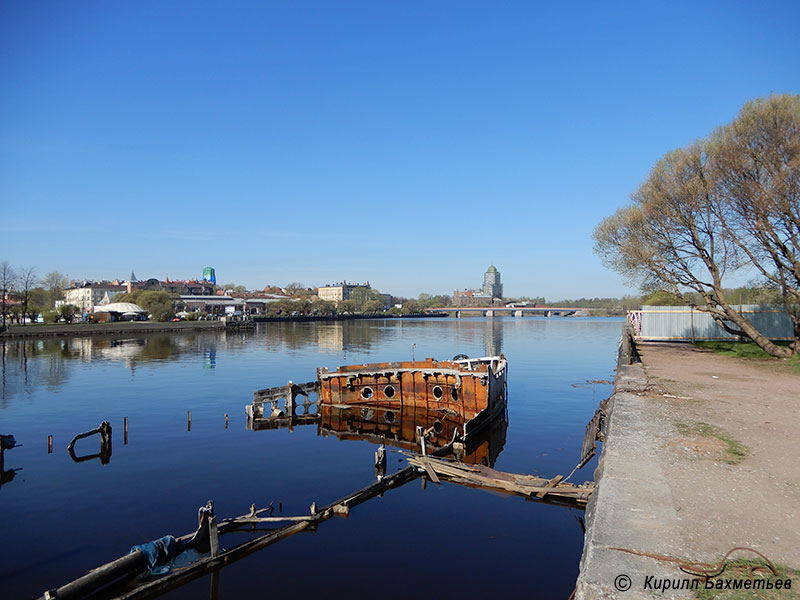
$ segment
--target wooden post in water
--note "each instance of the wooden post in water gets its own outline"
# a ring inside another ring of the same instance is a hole
[[[51,454],[53,449],[53,437],[52,435],[48,435],[48,454]]]
[[[210,550],[211,556],[214,557],[218,555],[219,551],[218,530],[216,517],[212,514],[208,519],[209,538]]]
[[[128,445],[128,418],[126,415],[124,418],[124,445]]]
[[[228,415],[229,414],[225,413],[225,429],[229,428],[228,427]]]
[[[187,431],[191,432],[191,411],[187,411]]]

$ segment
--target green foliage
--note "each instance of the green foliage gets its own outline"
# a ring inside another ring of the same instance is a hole
[[[706,341],[704,342],[695,342],[696,346],[707,349],[722,355],[741,358],[756,359],[768,359],[772,357],[753,342],[725,341]],[[794,371],[800,372],[800,355],[796,354],[786,361],[791,365]],[[777,346],[788,346],[790,342],[784,341],[773,341]]]
[[[713,316],[717,324],[731,334],[748,337],[772,356],[786,358],[800,351],[800,141],[800,95],[783,94],[747,102],[733,122],[715,130],[712,135],[666,154],[654,165],[647,179],[632,196],[632,202],[601,222],[594,232],[595,250],[605,264],[649,291],[668,289],[687,303],[695,304]],[[746,316],[735,310],[737,304],[746,302],[743,291],[730,293],[725,287],[725,279],[738,276],[757,276],[763,285],[748,288],[760,292],[747,299],[756,303],[780,301],[793,321],[795,338],[790,348],[774,345]]]
[[[30,289],[29,294],[27,311],[32,320],[38,315],[50,308],[50,305],[47,292],[41,287]]]
[[[337,313],[342,314],[350,314],[350,315],[359,313],[361,304],[358,300],[352,298],[338,303]]]
[[[698,600],[800,600],[800,587],[795,584],[800,578],[800,571],[779,563],[772,563],[777,573],[777,577],[783,580],[792,579],[792,589],[787,589],[729,590],[705,589],[702,579],[698,590],[694,592]],[[776,578],[766,562],[762,559],[751,559],[739,558],[734,560],[728,559],[724,570],[718,579],[765,579],[774,582]],[[718,565],[721,558],[715,561],[710,561],[710,564]],[[713,585],[714,579],[710,579]]]
[[[658,290],[645,297],[642,301],[642,305],[655,306],[685,306],[686,302],[672,293],[664,290]]]
[[[314,300],[311,304],[311,314],[317,316],[334,316],[336,313],[336,306],[334,302],[322,300]]]
[[[150,313],[152,321],[167,321],[173,318],[175,311],[173,302],[177,296],[163,291],[144,291],[137,295],[137,304]]]
[[[607,314],[624,314],[629,310],[634,310],[639,309],[642,303],[642,297],[627,295],[620,298],[583,298],[543,302],[536,302],[542,304],[553,307],[573,307],[586,308],[606,311]]]
[[[382,313],[384,309],[383,303],[377,300],[371,299],[365,301],[361,307],[361,312],[365,314],[375,314]]]
[[[72,323],[79,311],[78,307],[71,304],[62,304],[58,309],[58,317],[63,318],[66,323]]]
[[[46,323],[50,324],[57,323],[60,315],[58,311],[54,310],[48,310],[43,313],[43,317]]]
[[[57,300],[62,300],[64,297],[64,289],[67,287],[68,283],[67,277],[63,274],[58,272],[49,272],[41,279],[41,284],[47,294],[47,308],[53,308]]]
[[[179,298],[178,294],[173,294],[163,291],[156,291],[134,290],[130,293],[121,293],[114,296],[111,302],[128,302],[136,304],[148,311],[153,321],[169,321],[175,316],[176,304]]]
[[[111,303],[126,302],[139,304],[138,300],[144,290],[133,290],[133,293],[119,293],[115,295],[111,298]]]
[[[287,285],[283,290],[287,294],[294,298],[310,299],[313,294],[313,290],[308,289],[304,284],[298,282],[294,282]]]
[[[267,304],[265,310],[265,315],[271,317],[280,317],[303,316],[312,314],[313,306],[311,301],[304,299],[292,300],[294,299],[283,299]]]

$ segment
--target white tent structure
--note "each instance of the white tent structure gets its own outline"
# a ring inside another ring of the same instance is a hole
[[[94,307],[94,312],[96,313],[105,312],[114,314],[115,319],[134,320],[145,319],[148,311],[136,304],[127,302],[119,302]]]

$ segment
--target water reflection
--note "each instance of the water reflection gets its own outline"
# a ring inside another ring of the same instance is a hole
[[[54,391],[64,386],[70,378],[70,362],[92,363],[98,361],[122,362],[133,372],[138,365],[149,363],[164,364],[177,358],[189,356],[201,360],[204,368],[215,369],[218,350],[235,350],[256,342],[272,352],[303,351],[311,348],[327,353],[347,355],[347,351],[364,353],[405,336],[424,338],[441,329],[455,330],[458,342],[462,347],[482,345],[485,356],[499,355],[503,350],[503,319],[462,319],[458,321],[385,319],[341,321],[260,323],[254,332],[204,332],[172,334],[73,337],[1,341],[0,346],[0,408],[6,408],[9,398],[30,393],[41,387]]]
[[[265,340],[269,349],[302,350],[310,346],[317,346],[321,350],[330,352],[353,351],[367,351],[375,345],[381,344],[387,336],[392,335],[392,321],[384,319],[355,319],[346,321],[290,322],[259,324],[259,331],[265,331],[268,324],[271,335]]]
[[[445,415],[435,411],[427,411],[413,407],[405,407],[399,411],[384,407],[350,407],[322,405],[316,434],[324,437],[333,436],[340,440],[360,440],[378,444],[383,444],[419,453],[421,449],[417,438],[417,427],[429,432],[427,444],[440,449],[452,440],[454,431],[463,430],[463,423],[458,420],[457,416]],[[504,446],[508,424],[507,415],[503,414],[478,435],[468,437],[461,461],[468,464],[481,464],[492,467]]]
[[[503,320],[491,318],[484,321],[485,333],[484,331],[485,349],[485,356],[498,356],[502,353],[503,331]]]
[[[64,386],[69,378],[72,363],[87,363],[107,361],[124,363],[133,372],[140,363],[167,363],[183,354],[201,352],[205,366],[214,368],[216,361],[216,350],[220,335],[166,335],[154,334],[134,338],[126,337],[95,336],[91,337],[24,340],[12,340],[0,342],[0,408],[7,408],[8,401],[15,396],[28,394],[41,387],[54,391]]]
[[[13,449],[16,445],[16,441],[13,435],[0,435],[0,488],[4,484],[11,482],[14,478],[18,469],[5,469],[5,451]]]

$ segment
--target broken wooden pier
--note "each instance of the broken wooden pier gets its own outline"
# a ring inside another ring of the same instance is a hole
[[[579,485],[563,482],[563,476],[559,475],[550,479],[521,474],[502,472],[483,465],[476,465],[450,461],[429,456],[409,456],[408,462],[422,471],[436,484],[441,480],[476,488],[522,496],[528,499],[584,508],[594,489],[594,483]]]

